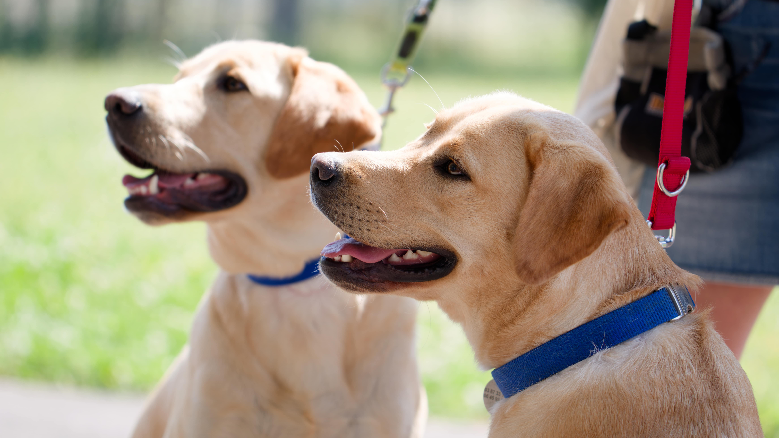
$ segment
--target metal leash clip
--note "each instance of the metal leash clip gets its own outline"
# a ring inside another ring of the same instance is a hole
[[[678,196],[685,188],[689,179],[690,172],[689,168],[684,176],[683,176],[679,186],[675,191],[670,191],[665,187],[663,178],[666,167],[666,163],[664,162],[658,166],[656,177],[656,182],[659,189],[667,196],[672,198]],[[666,249],[671,247],[674,243],[676,231],[676,221],[670,230],[668,236],[655,235],[662,248]],[[647,220],[648,227],[652,228],[653,222],[649,220]]]
[[[406,74],[401,80],[396,77],[390,77],[388,76],[391,65],[392,64],[388,63],[384,65],[381,71],[381,80],[383,85],[388,88],[388,93],[384,105],[378,109],[379,114],[382,116],[383,120],[382,126],[386,125],[387,117],[395,111],[394,107],[392,105],[395,93],[409,81],[411,74],[411,69],[406,66]]]
[[[387,97],[383,106],[377,110],[383,119],[382,127],[386,126],[388,116],[395,111],[392,105],[395,93],[409,81],[412,71],[410,65],[414,58],[420,41],[437,0],[419,0],[410,13],[397,51],[394,59],[385,65],[381,71],[381,81],[388,89]]]
[[[665,249],[670,248],[673,244],[675,239],[676,229],[676,221],[673,226],[669,231],[668,236],[655,235],[655,237],[658,241],[660,243],[661,247]],[[651,230],[652,225],[652,221],[646,221]]]

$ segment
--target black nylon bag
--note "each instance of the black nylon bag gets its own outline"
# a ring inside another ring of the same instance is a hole
[[[692,30],[686,85],[681,154],[691,159],[691,172],[711,172],[729,163],[740,143],[743,133],[743,122],[741,108],[726,60],[724,42],[720,36],[713,31],[695,26]],[[615,102],[617,117],[616,128],[621,149],[631,158],[651,166],[656,166],[658,161],[670,37],[670,33],[662,33],[645,21],[630,24],[627,37],[623,44],[623,73]]]

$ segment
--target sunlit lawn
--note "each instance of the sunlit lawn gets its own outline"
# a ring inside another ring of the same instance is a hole
[[[102,98],[112,88],[147,82],[169,82],[175,71],[161,61],[131,59],[77,62],[60,59],[29,61],[0,58],[0,179],[0,375],[80,385],[137,390],[150,389],[185,342],[193,311],[216,271],[206,252],[203,225],[191,224],[149,228],[123,212],[121,201],[125,195],[120,176],[131,170],[112,149],[104,131]],[[421,304],[419,343],[420,360],[432,414],[465,418],[486,417],[480,395],[489,374],[478,371],[460,329],[448,321],[434,304]],[[446,106],[466,97],[506,88],[564,110],[572,109],[577,77],[478,77],[422,72]],[[753,380],[767,436],[779,436],[779,380],[775,375],[779,367],[779,294],[774,294],[757,326],[744,358],[744,365]],[[422,132],[422,123],[430,120],[441,102],[425,82],[416,76],[399,96],[385,136],[385,148],[398,148]],[[375,74],[354,74],[377,107],[385,97]]]

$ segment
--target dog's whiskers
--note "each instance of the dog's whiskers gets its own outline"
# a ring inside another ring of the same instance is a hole
[[[444,107],[444,105],[440,97],[431,85],[422,75],[412,68],[408,66],[408,69],[416,74],[426,82],[438,99],[441,104],[442,110]]]
[[[174,154],[180,161],[184,161],[183,152],[182,148],[178,145],[174,143],[174,146],[176,146],[177,150]],[[165,136],[162,135],[158,135],[157,138],[159,138],[164,145],[165,145],[168,150],[170,150],[170,146]]]
[[[179,58],[178,60],[170,59],[177,63],[177,67],[181,65],[181,63],[187,59],[187,57],[183,51],[175,44],[166,39],[162,42],[173,51]]]
[[[345,152],[344,148],[343,147],[337,139],[335,139],[335,140],[339,147],[340,145],[340,150],[341,152]]]
[[[385,220],[385,222],[381,222],[378,224],[382,226],[385,228],[394,235],[399,235],[394,225],[389,222],[388,216],[384,210],[379,206],[376,207],[381,211],[384,216]]]
[[[168,141],[165,141],[165,137],[163,136],[161,136],[161,140],[163,140],[163,144],[165,145],[168,152],[172,151],[169,143],[173,143],[175,146],[175,144],[172,140],[168,139]],[[177,144],[176,146],[180,151],[180,147],[179,149]]]
[[[194,143],[188,136],[187,137],[183,137],[179,139],[183,144],[184,148],[190,149],[199,155],[205,162],[210,162],[210,158],[198,147]],[[181,149],[178,144],[168,137],[168,140]]]
[[[178,158],[180,161],[184,161],[183,152],[183,151],[179,146],[174,143],[176,147],[177,151],[174,151],[174,156]],[[161,140],[168,150],[171,150],[170,145],[165,139],[165,137],[161,135],[160,134],[157,138]],[[155,137],[152,137],[152,141],[156,146],[156,141]]]
[[[165,57],[164,56],[163,61],[169,64],[175,68],[180,70],[181,68],[182,63],[173,58],[169,57]]]
[[[438,115],[438,111],[431,106],[425,103],[421,103],[421,104],[426,106],[430,109],[437,115]]]

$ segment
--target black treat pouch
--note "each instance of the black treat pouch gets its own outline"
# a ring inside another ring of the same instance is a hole
[[[730,68],[726,60],[724,40],[716,33],[703,27],[692,27],[685,95],[681,154],[691,159],[691,172],[713,171],[729,163],[740,143],[743,132],[742,114]],[[661,32],[644,20],[630,24],[627,37],[623,42],[623,73],[615,103],[617,118],[616,127],[620,146],[629,157],[651,166],[656,166],[658,162],[670,37],[670,32]]]

